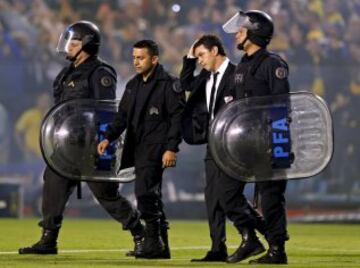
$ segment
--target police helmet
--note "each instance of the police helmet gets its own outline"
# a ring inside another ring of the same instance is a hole
[[[274,29],[274,25],[272,19],[269,14],[265,12],[257,10],[250,10],[245,12],[241,11],[237,12],[233,17],[226,22],[223,26],[224,31],[228,33],[234,33],[238,32],[241,26],[248,29],[247,34],[248,39],[253,43],[261,47],[266,47],[270,42],[273,35]]]
[[[70,25],[63,33],[60,37],[57,48],[57,52],[67,54],[70,41],[73,40],[77,40],[82,41],[82,51],[84,51],[91,55],[95,55],[98,53],[101,40],[99,28],[93,23],[88,21],[79,21]]]

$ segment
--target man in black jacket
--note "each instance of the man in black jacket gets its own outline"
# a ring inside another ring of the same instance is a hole
[[[223,46],[219,38],[213,35],[203,35],[190,49],[188,55],[184,57],[183,66],[180,77],[181,85],[184,90],[191,92],[185,108],[182,123],[184,140],[191,144],[206,144],[210,124],[220,109],[235,98],[235,92],[232,84],[235,67],[226,56]],[[262,230],[263,221],[260,215],[251,207],[243,193],[245,183],[231,178],[221,171],[215,162],[208,146],[205,159],[206,178],[205,197],[212,244],[211,249],[204,258],[191,261],[227,261],[227,254],[225,226],[227,216],[243,236],[242,253],[246,258],[260,253],[265,250],[255,233],[255,228]],[[199,75],[193,76],[196,68],[196,60],[201,65],[202,69]]]
[[[57,52],[66,54],[67,59],[71,61],[70,65],[62,70],[57,77],[53,85],[55,104],[68,100],[87,98],[96,99],[115,99],[116,82],[117,76],[115,70],[109,65],[100,60],[97,56],[100,44],[100,35],[99,30],[95,24],[85,21],[80,21],[69,26],[60,38]],[[64,210],[69,198],[78,182],[61,176],[47,167],[44,174],[44,180],[42,206],[43,219],[39,224],[43,229],[43,233],[40,241],[29,247],[19,248],[19,254],[57,254],[57,238],[62,223]],[[140,245],[144,234],[143,226],[141,225],[139,213],[132,206],[129,201],[120,195],[118,191],[118,183],[110,182],[87,182],[89,187],[99,202],[107,211],[112,217],[123,225],[123,229],[130,230],[137,245]]]
[[[268,52],[266,48],[272,38],[274,29],[273,23],[271,18],[267,13],[256,10],[252,10],[245,12],[241,11],[236,14],[223,26],[225,31],[229,33],[236,33],[235,37],[238,49],[243,50],[245,53],[235,72],[234,81],[236,89],[236,94],[239,99],[258,96],[262,96],[282,94],[289,94],[289,89],[288,74],[289,72],[287,63],[279,56],[273,53]],[[285,193],[287,183],[286,179],[278,181],[270,181],[260,182],[255,186],[259,189],[262,213],[263,213],[266,225],[266,229],[265,236],[269,244],[269,249],[267,253],[258,259],[251,261],[254,264],[287,264],[287,256],[285,252],[285,241],[289,240],[287,231],[286,222]],[[243,259],[238,253],[241,249],[239,249],[232,256],[233,261],[239,261]]]
[[[162,175],[165,168],[176,166],[176,155],[181,138],[180,121],[183,108],[182,101],[182,96],[179,89],[177,79],[168,74],[159,63],[159,52],[157,44],[151,40],[143,40],[136,43],[133,48],[133,61],[137,74],[128,82],[119,106],[119,110],[112,125],[108,127],[105,135],[106,139],[97,145],[99,154],[103,154],[110,142],[118,138],[126,128],[126,134],[121,168],[135,166],[135,193],[142,219],[146,222],[146,234],[143,252],[135,252],[135,258],[170,258],[167,231],[168,227],[163,209],[163,204],[161,198]]]

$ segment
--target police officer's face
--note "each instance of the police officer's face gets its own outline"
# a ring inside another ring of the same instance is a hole
[[[236,41],[236,45],[238,46],[242,44],[246,38],[247,36],[247,29],[243,27],[242,26],[236,34],[235,37]],[[245,42],[244,47],[245,49],[245,46],[246,42]]]
[[[199,45],[201,46],[196,47],[194,53],[195,57],[198,59],[198,63],[205,69],[208,71],[215,71],[216,56],[218,55],[218,49],[217,47],[213,47],[211,50],[207,49],[204,45]]]
[[[70,58],[74,57],[81,49],[82,47],[82,41],[78,40],[71,40],[69,43],[68,47],[68,51],[67,56]]]
[[[151,71],[154,66],[158,63],[158,56],[152,56],[147,48],[134,48],[133,51],[133,62],[135,69],[138,74],[146,74]]]

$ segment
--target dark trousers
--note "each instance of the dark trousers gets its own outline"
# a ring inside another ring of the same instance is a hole
[[[205,196],[212,245],[211,251],[222,251],[226,250],[225,242],[226,240],[225,225],[227,216],[232,221],[234,225],[239,231],[245,227],[255,228],[259,223],[261,217],[256,210],[253,209],[246,198],[243,193],[245,183],[234,179],[228,176],[220,170],[210,155],[208,150],[205,162],[206,179]]]
[[[165,214],[163,209],[162,194],[161,188],[162,184],[162,178],[163,170],[160,165],[151,165],[143,167],[137,167],[135,170],[136,177],[135,184],[135,194],[138,204],[138,209],[141,214],[141,218],[147,223],[158,223],[162,225],[167,225]]]
[[[265,235],[267,240],[270,244],[275,243],[281,243],[289,239],[287,231],[286,208],[285,197],[285,193],[287,182],[286,180],[282,180],[278,181],[274,181],[260,182],[256,184],[258,188],[260,196],[261,209],[265,220],[265,227],[266,231]]]
[[[71,180],[64,177],[60,176],[47,167],[44,174],[44,181],[42,207],[43,219],[39,225],[46,229],[56,229],[61,227],[61,225],[66,204],[69,198],[77,184],[77,181]],[[101,205],[113,218],[122,224],[124,230],[131,229],[136,226],[139,220],[139,213],[132,206],[129,201],[120,195],[118,191],[118,183],[110,182],[87,182],[89,187]]]

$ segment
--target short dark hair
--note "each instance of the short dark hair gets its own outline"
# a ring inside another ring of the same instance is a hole
[[[137,42],[132,46],[135,48],[147,48],[151,56],[159,56],[159,49],[157,43],[152,40],[141,40]]]
[[[193,52],[195,52],[195,49],[200,46],[202,45],[209,50],[210,50],[214,47],[217,47],[218,49],[218,53],[223,56],[226,56],[226,52],[225,51],[222,43],[220,39],[215,35],[204,35],[194,44],[193,48]]]

